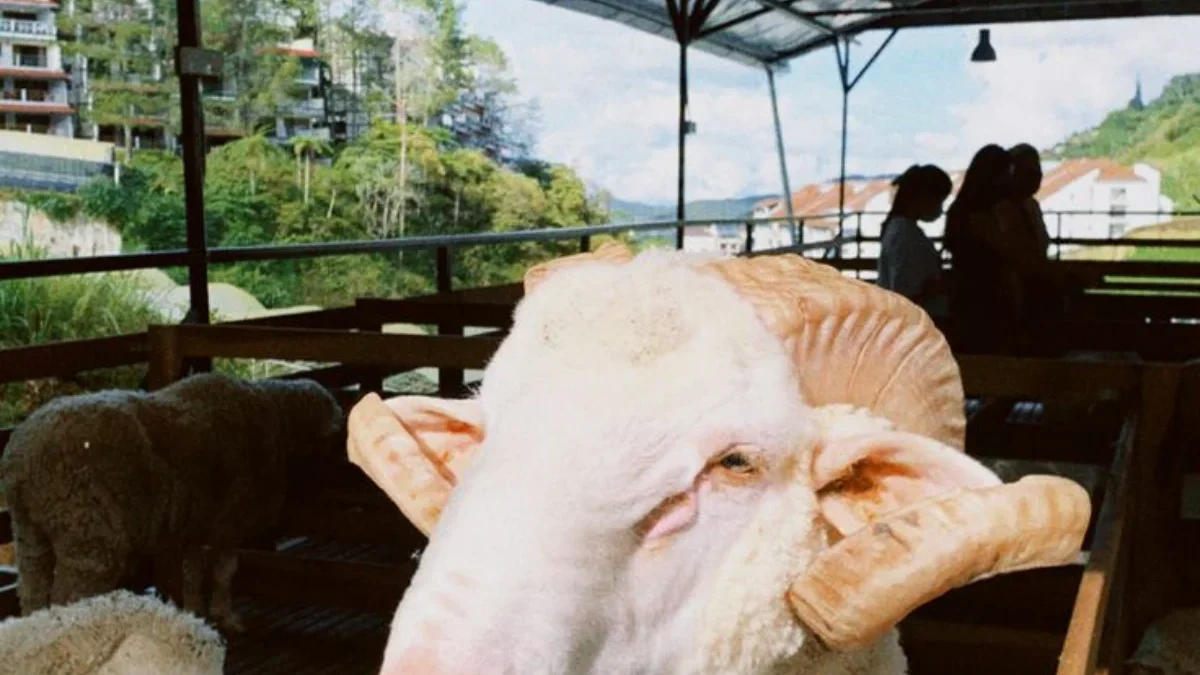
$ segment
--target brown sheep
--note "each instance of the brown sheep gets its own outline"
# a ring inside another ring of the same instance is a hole
[[[14,431],[0,464],[0,475],[14,524],[22,614],[27,614],[50,605],[67,604],[116,589],[137,561],[150,557],[181,562],[183,606],[186,610],[209,616],[224,630],[240,630],[240,624],[233,612],[230,587],[237,562],[235,551],[246,539],[268,530],[277,521],[285,495],[288,463],[308,456],[337,439],[343,418],[341,408],[329,392],[313,381],[241,380],[216,373],[191,376],[154,393],[113,390],[60,398],[40,408]],[[213,586],[211,605],[206,605],[202,588],[210,570]],[[211,559],[205,560],[202,547],[210,547]]]

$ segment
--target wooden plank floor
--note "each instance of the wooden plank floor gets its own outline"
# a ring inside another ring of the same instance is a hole
[[[226,675],[376,675],[379,669],[392,616],[390,612],[374,612],[323,606],[308,606],[295,602],[279,601],[239,592],[236,605],[248,630],[244,634],[231,636],[227,643]],[[304,539],[287,543],[279,548],[281,553],[330,560],[388,563],[395,562],[403,553],[390,547]]]
[[[380,666],[391,616],[332,608],[308,607],[256,599],[242,598],[237,604],[249,631],[228,640],[225,671],[226,675],[376,675]]]

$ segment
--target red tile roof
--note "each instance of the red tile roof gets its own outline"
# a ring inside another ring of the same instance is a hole
[[[853,193],[853,196],[847,194],[846,207],[846,211],[865,211],[870,201],[880,194],[891,190],[891,180],[875,180],[862,185],[859,190]]]
[[[1107,158],[1067,159],[1045,174],[1038,200],[1044,200],[1094,171],[1098,171],[1097,180],[1101,182],[1140,182],[1145,180],[1132,169]],[[815,227],[835,227],[839,200],[839,187],[837,181],[826,184],[806,184],[792,195],[793,211],[799,216],[808,216],[808,225]],[[847,181],[845,210],[850,213],[866,210],[870,201],[880,194],[891,189],[891,179],[880,179],[868,181]],[[756,208],[772,208],[768,217],[784,217],[786,213],[779,198],[770,198],[757,203]],[[952,182],[951,198],[957,193],[963,182],[965,171],[949,172]]]
[[[1045,175],[1037,196],[1038,200],[1044,200],[1060,191],[1094,171],[1099,171],[1097,180],[1101,182],[1145,182],[1131,167],[1124,166],[1106,158],[1066,159]]]
[[[277,46],[268,48],[266,51],[285,54],[305,58],[318,58],[319,54],[315,49],[309,48],[295,48],[288,46]]]
[[[70,78],[68,74],[61,70],[57,70],[34,68],[0,67],[0,77],[11,77],[17,79],[52,80],[69,80]]]

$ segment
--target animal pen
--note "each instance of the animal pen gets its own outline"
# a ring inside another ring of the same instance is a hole
[[[684,172],[687,120],[687,52],[692,46],[764,69],[774,98],[774,73],[791,58],[832,45],[837,51],[845,104],[856,81],[847,61],[852,36],[867,31],[925,26],[1200,13],[1195,2],[1112,0],[1036,1],[790,2],[783,0],[579,0],[550,2],[676,39],[680,46],[679,185],[678,220],[654,223],[330,244],[208,248],[205,241],[203,115],[197,87],[217,56],[201,50],[197,0],[180,0],[177,60],[182,92],[188,247],[178,251],[0,263],[0,283],[14,279],[158,267],[187,266],[192,310],[183,325],[153,325],[144,333],[22,347],[0,352],[0,383],[71,377],[92,370],[139,365],[147,368],[146,387],[157,390],[218,359],[273,359],[306,362],[313,368],[287,377],[314,377],[348,404],[371,392],[384,393],[387,378],[420,368],[435,368],[441,396],[463,395],[468,371],[482,369],[509,327],[521,284],[456,290],[451,283],[455,250],[535,241],[576,240],[583,251],[600,235],[675,229],[680,248],[686,222]],[[1093,514],[1081,559],[1076,565],[1008,574],[952,591],[923,606],[900,624],[902,638],[914,675],[941,673],[1120,673],[1147,625],[1173,607],[1200,604],[1199,583],[1182,564],[1200,550],[1200,528],[1180,517],[1183,475],[1198,471],[1194,449],[1200,437],[1200,364],[1190,362],[1200,341],[1200,294],[1161,292],[1195,290],[1190,283],[1165,286],[1155,279],[1200,280],[1200,265],[1180,262],[1059,261],[1055,264],[1102,278],[1064,320],[1043,327],[1044,341],[1082,356],[1062,359],[958,354],[968,405],[967,452],[1002,464],[1014,474],[1063,472],[1082,483],[1092,496]],[[237,600],[253,630],[231,639],[226,673],[373,673],[377,671],[390,619],[416,565],[413,556],[425,539],[357,468],[342,461],[314,464],[293,487],[277,532],[243,551],[235,586]],[[437,294],[403,299],[363,297],[352,305],[262,319],[209,324],[208,265],[318,256],[436,250]],[[745,228],[748,256],[796,253],[817,258],[873,239],[862,234],[780,249],[755,250],[755,222],[737,222]],[[8,568],[0,595],[0,615],[16,614],[15,573]],[[874,268],[874,259],[838,257],[824,261],[850,275]],[[396,322],[437,328],[434,335],[398,335],[384,331]],[[1127,246],[1196,247],[1194,240],[1127,240]],[[791,203],[779,119],[775,115],[785,205]],[[8,514],[0,518],[0,542],[12,542]],[[1056,244],[1097,245],[1097,240],[1057,240]],[[788,221],[796,230],[807,214],[789,214]]]

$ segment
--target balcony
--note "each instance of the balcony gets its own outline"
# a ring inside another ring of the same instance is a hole
[[[0,112],[60,115],[70,115],[74,112],[65,95],[56,95],[52,92],[39,89],[14,89],[0,92]]]
[[[0,36],[6,37],[31,38],[52,41],[57,38],[57,29],[55,23],[49,22],[0,18]]]
[[[308,68],[303,68],[295,79],[297,83],[315,86],[319,85],[321,80],[320,75],[320,69],[316,67],[312,67]]]
[[[23,88],[6,91],[0,91],[0,101],[8,102],[12,101],[34,103],[43,103],[63,105],[67,104],[66,96],[56,96],[50,91],[39,89],[25,89]]]
[[[0,59],[0,68],[17,68],[40,69],[46,69],[50,68],[50,61],[48,57],[45,53],[36,54],[20,53],[13,53],[10,58]]]
[[[314,118],[321,118],[325,116],[325,101],[322,97],[297,101],[284,107],[284,114],[291,117]]]

